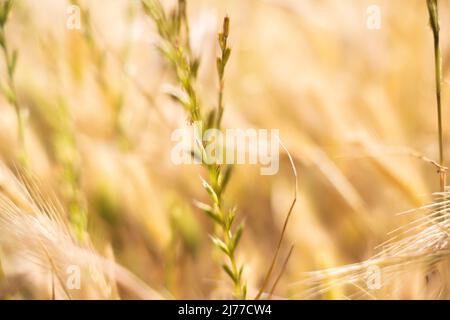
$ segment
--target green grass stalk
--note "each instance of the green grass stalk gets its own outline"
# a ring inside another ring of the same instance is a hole
[[[211,237],[214,245],[223,252],[226,257],[222,267],[233,283],[233,296],[237,299],[245,299],[247,295],[247,286],[242,276],[243,272],[243,265],[239,265],[236,258],[236,250],[243,233],[244,228],[242,224],[235,228],[233,224],[236,213],[234,209],[227,209],[224,204],[223,195],[232,173],[232,166],[224,166],[211,163],[206,157],[204,146],[201,139],[203,130],[213,127],[220,128],[224,106],[223,99],[224,77],[225,68],[231,54],[231,50],[228,46],[229,27],[230,21],[228,17],[224,19],[222,31],[219,35],[219,44],[221,53],[217,60],[217,70],[219,79],[218,108],[205,117],[201,113],[199,100],[195,88],[195,83],[199,62],[192,54],[189,42],[189,29],[186,11],[186,0],[179,0],[177,9],[172,15],[167,15],[159,1],[155,0],[142,0],[144,11],[155,21],[161,40],[159,47],[164,56],[171,64],[176,74],[182,93],[178,95],[174,92],[173,97],[181,104],[190,117],[190,121],[199,125],[197,144],[197,154],[201,152],[202,164],[209,174],[208,181],[202,180],[203,186],[210,197],[211,204],[196,202],[196,205],[208,215],[214,223],[217,231],[215,235]]]
[[[437,103],[438,133],[439,155],[439,163],[441,167],[445,167],[443,134],[442,115],[441,83],[442,81],[442,61],[440,45],[440,34],[439,11],[439,0],[427,0],[428,11],[430,18],[430,25],[433,33],[434,45],[434,53],[435,75],[436,97]],[[447,173],[446,170],[439,170],[440,182],[440,188],[442,192],[445,191],[446,181],[446,177]]]

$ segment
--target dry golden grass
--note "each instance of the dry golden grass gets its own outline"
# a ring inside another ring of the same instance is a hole
[[[440,163],[436,106],[434,51],[426,0],[379,0],[382,22],[380,31],[366,28],[367,8],[373,1],[359,0],[247,0],[187,0],[192,55],[201,59],[194,88],[205,111],[217,105],[218,84],[216,61],[218,54],[217,35],[227,14],[232,20],[228,45],[233,50],[225,72],[223,128],[280,128],[280,137],[298,169],[298,196],[271,278],[264,291],[267,295],[282,270],[273,298],[449,299],[450,279],[448,272],[449,194],[442,191],[437,171]],[[214,222],[193,204],[194,199],[207,203],[211,200],[198,179],[209,175],[200,165],[175,166],[170,159],[172,131],[188,124],[186,111],[166,93],[178,82],[171,67],[155,46],[160,38],[152,20],[146,15],[139,1],[113,0],[84,1],[16,0],[4,29],[9,51],[17,50],[18,57],[13,78],[8,76],[8,68],[1,58],[0,83],[14,83],[15,100],[0,97],[0,264],[0,298],[86,299],[167,298],[230,298],[234,288],[221,268],[225,256],[211,243],[209,235],[217,232]],[[261,177],[258,166],[236,166],[226,191],[226,205],[238,207],[235,224],[246,223],[235,258],[237,264],[245,266],[242,277],[248,286],[248,298],[254,298],[261,287],[277,246],[292,199],[293,177],[289,154],[281,148],[279,174]],[[443,159],[450,159],[448,120],[450,8],[448,2],[440,1],[442,68]],[[81,265],[83,279],[80,291],[66,288],[67,267],[71,265]],[[68,30],[66,25],[70,3],[82,6],[82,30]],[[367,269],[374,264],[381,270],[381,288],[367,289]],[[162,1],[168,13],[177,1]]]

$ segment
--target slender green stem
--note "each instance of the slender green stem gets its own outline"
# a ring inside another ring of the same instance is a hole
[[[224,94],[224,82],[225,68],[231,54],[231,50],[228,46],[229,26],[229,18],[225,17],[223,25],[223,32],[219,34],[219,44],[221,51],[221,55],[217,59],[217,71],[219,83],[218,106],[217,114],[216,119],[216,127],[220,128],[220,126],[224,110],[223,96]]]
[[[435,38],[434,44],[435,50],[435,68],[436,94],[437,104],[438,120],[439,142],[439,160],[441,165],[444,165],[443,138],[442,127],[442,113],[441,90],[441,73],[442,75],[441,66],[441,57],[439,39],[439,33]]]
[[[444,150],[443,134],[442,117],[442,104],[441,93],[442,71],[442,62],[440,44],[440,35],[439,12],[439,4],[438,0],[427,0],[428,9],[430,18],[430,24],[433,32],[434,44],[435,79],[436,93],[437,107],[438,133],[439,155],[439,162],[440,166],[445,167]],[[445,191],[446,179],[446,170],[439,170],[440,181],[440,185],[441,191]]]
[[[237,299],[246,299],[246,285],[242,277],[242,268],[238,266],[236,261],[235,250],[243,231],[243,227],[242,223],[234,233],[232,227],[235,214],[234,210],[230,210],[227,214],[224,210],[223,205],[222,193],[226,185],[226,180],[222,177],[226,176],[225,171],[219,171],[221,168],[214,165],[206,165],[210,173],[210,180],[212,184],[212,189],[216,196],[215,198],[216,205],[213,211],[219,218],[220,224],[219,222],[220,231],[223,235],[223,242],[225,249],[224,251],[229,260],[229,266],[225,264],[223,267],[233,281],[234,287],[234,297]],[[229,166],[226,170],[230,170]],[[216,239],[217,242],[221,240]]]
[[[7,78],[8,86],[10,90],[10,101],[14,108],[16,113],[18,126],[18,134],[19,140],[22,146],[24,145],[24,127],[22,113],[17,97],[13,71],[10,67],[13,64],[11,55],[9,51],[7,43],[5,42],[2,50],[7,68],[8,69],[7,74]],[[1,32],[4,33],[3,29]]]
[[[233,228],[235,210],[226,210],[222,196],[230,176],[232,167],[212,164],[205,151],[205,146],[202,140],[204,130],[212,127],[220,128],[223,111],[223,84],[225,67],[231,52],[227,45],[227,41],[229,30],[229,17],[224,18],[223,30],[219,35],[219,42],[221,53],[217,60],[217,68],[220,85],[218,97],[218,108],[207,117],[203,116],[200,108],[200,104],[195,87],[195,83],[199,62],[193,56],[189,42],[189,30],[186,12],[186,0],[179,0],[178,11],[171,15],[166,14],[159,0],[142,0],[143,8],[155,21],[161,40],[159,48],[172,66],[176,74],[178,83],[182,93],[173,92],[172,97],[182,105],[196,126],[196,147],[192,152],[201,158],[203,167],[208,171],[209,175],[208,181],[203,180],[203,185],[210,197],[211,204],[197,202],[197,206],[203,210],[214,221],[216,229],[216,235],[211,237],[214,245],[224,252],[227,261],[221,266],[234,284],[233,296],[238,299],[245,299],[247,288],[242,276],[243,267],[238,265],[235,253],[238,244],[243,232],[243,225]]]

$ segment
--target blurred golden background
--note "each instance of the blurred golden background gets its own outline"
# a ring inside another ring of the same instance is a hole
[[[433,41],[425,0],[345,0],[188,0],[191,48],[201,59],[197,87],[203,107],[214,106],[218,87],[215,60],[218,53],[217,36],[225,14],[231,19],[229,43],[232,51],[225,78],[225,109],[223,124],[225,128],[275,128],[294,159],[298,173],[298,197],[281,251],[282,258],[293,244],[294,250],[274,294],[276,298],[306,298],[307,284],[302,282],[305,272],[363,261],[376,253],[375,247],[389,238],[388,232],[411,221],[418,216],[395,214],[431,202],[431,194],[440,190],[435,167],[418,158],[417,154],[437,160],[438,153],[434,79]],[[45,192],[55,193],[65,212],[85,209],[89,235],[97,252],[118,262],[163,298],[230,298],[230,284],[220,267],[221,255],[208,238],[214,231],[210,219],[193,205],[193,199],[208,201],[199,177],[205,173],[199,166],[173,165],[170,158],[172,131],[187,124],[185,111],[167,95],[167,85],[174,83],[173,73],[154,45],[159,40],[153,22],[143,11],[139,0],[78,0],[84,16],[80,30],[67,28],[72,3],[61,0],[16,0],[4,31],[9,47],[18,51],[14,88],[25,119],[25,142],[29,165]],[[245,266],[244,273],[252,297],[258,289],[271,261],[292,199],[293,179],[291,166],[286,153],[281,152],[279,173],[274,176],[260,176],[258,166],[236,166],[225,196],[226,202],[237,207],[237,220],[246,222],[237,258]],[[48,272],[28,262],[10,240],[0,251],[3,270],[0,292],[3,298],[50,298],[52,289]],[[375,297],[388,299],[449,298],[445,273],[432,273],[434,280],[422,268],[416,268],[374,293]],[[2,96],[0,103],[0,153],[3,161],[12,169],[18,162],[20,153],[15,108]],[[440,2],[443,61],[444,138],[448,142],[449,41],[450,8],[447,1]],[[368,7],[374,4],[380,7],[381,29],[371,30],[367,27]],[[345,291],[336,289],[315,298],[346,298]],[[120,298],[135,298],[140,296],[119,288]],[[78,298],[105,298],[92,292],[82,292]],[[6,81],[7,68],[2,61],[1,82]],[[174,7],[174,1],[162,1],[167,10]],[[282,264],[281,258],[275,267],[278,273]],[[1,178],[2,190],[9,181]],[[64,298],[59,288],[55,297]]]

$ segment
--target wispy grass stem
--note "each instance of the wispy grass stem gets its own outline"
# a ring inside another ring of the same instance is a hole
[[[439,11],[439,0],[427,0],[428,11],[430,18],[430,25],[433,33],[434,45],[434,53],[435,75],[436,94],[437,106],[438,129],[439,157],[439,163],[441,167],[445,167],[444,150],[443,134],[442,117],[442,104],[441,93],[442,71],[442,61],[440,45],[440,34]],[[446,170],[439,170],[440,184],[440,188],[442,192],[445,191],[446,181]]]

